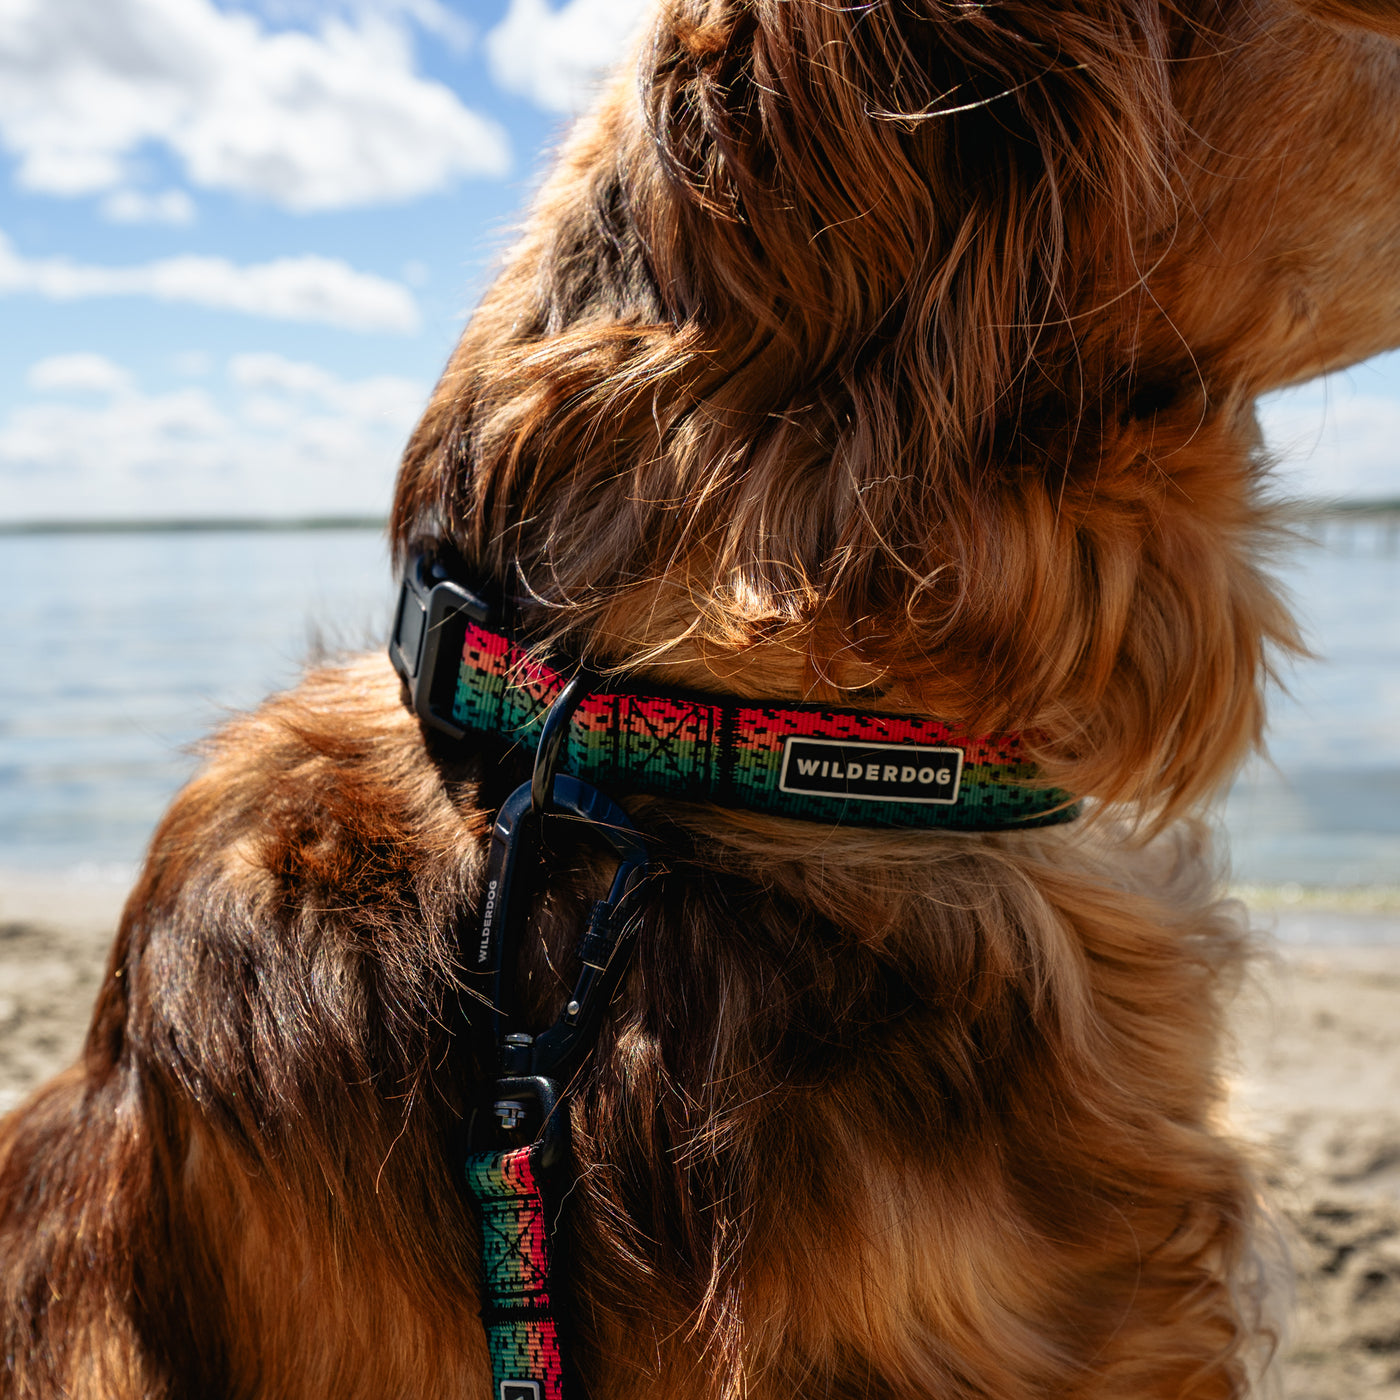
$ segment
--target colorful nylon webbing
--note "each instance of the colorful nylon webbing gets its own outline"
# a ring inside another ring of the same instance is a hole
[[[966,735],[941,722],[796,704],[777,706],[679,694],[657,695],[618,690],[586,694],[573,714],[560,769],[616,794],[644,792],[823,822],[870,826],[935,826],[963,830],[1023,829],[1068,821],[1079,813],[1070,793],[1036,785],[1037,768],[1025,758],[1019,735]],[[467,624],[452,713],[455,721],[469,730],[501,736],[533,750],[550,707],[567,679],[499,633],[471,621]]]
[[[511,1151],[476,1154],[467,1159],[466,1180],[476,1206],[482,1241],[483,1277],[482,1313],[493,1370],[493,1400],[564,1400],[564,1380],[558,1318],[552,1292],[552,1256],[537,1156],[542,1144]]]

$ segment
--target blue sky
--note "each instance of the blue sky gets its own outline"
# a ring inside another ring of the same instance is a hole
[[[399,449],[554,143],[634,27],[639,0],[28,0],[0,2],[0,419],[0,519],[224,514],[383,513]],[[1265,423],[1292,488],[1309,495],[1400,496],[1400,361],[1393,357],[1266,404]]]

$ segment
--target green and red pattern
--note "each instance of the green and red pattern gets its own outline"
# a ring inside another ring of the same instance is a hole
[[[1018,734],[970,736],[934,719],[901,717],[795,703],[761,704],[702,695],[645,693],[619,689],[586,694],[575,711],[561,758],[561,769],[614,794],[649,793],[822,822],[869,826],[935,826],[968,831],[1030,828],[1071,820],[1078,811],[1072,795],[1038,783],[1035,766],[1026,758]],[[566,684],[566,676],[530,655],[507,637],[474,623],[467,625],[452,717],[469,730],[501,736],[529,751],[536,746],[548,709]],[[850,745],[917,746],[961,753],[954,797],[946,801],[904,801],[783,789],[785,746],[793,739]]]
[[[467,1159],[466,1180],[476,1206],[482,1241],[483,1277],[482,1312],[493,1369],[492,1400],[563,1400],[564,1384],[558,1320],[551,1294],[551,1253],[546,1213],[535,1156],[538,1145],[512,1151],[477,1154]]]

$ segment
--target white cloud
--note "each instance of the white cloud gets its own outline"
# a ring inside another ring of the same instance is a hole
[[[405,435],[424,406],[425,395],[421,386],[396,376],[382,376],[356,381],[344,381],[318,365],[288,360],[274,353],[236,355],[229,361],[229,380],[244,393],[245,412],[269,424],[292,423],[297,406],[312,401],[338,416],[359,421],[376,421],[400,425]]]
[[[509,167],[508,145],[500,127],[464,106],[450,88],[419,75],[402,17],[406,12],[422,27],[462,37],[436,0],[360,6],[352,16],[325,18],[316,33],[293,29],[271,30],[256,14],[220,9],[208,0],[4,0],[0,5],[0,141],[19,158],[18,181],[26,188],[58,195],[101,194],[134,186],[137,155],[148,145],[162,146],[177,158],[193,185],[266,199],[296,211],[334,209],[410,199],[443,188],[463,175],[503,175]]]
[[[116,296],[138,296],[286,320],[320,323],[357,331],[415,333],[420,323],[419,307],[412,293],[402,284],[352,268],[341,260],[315,255],[284,257],[263,263],[239,265],[215,256],[183,255],[125,267],[82,264],[63,257],[23,258],[0,232],[0,295],[28,293],[59,301]]]
[[[1303,388],[1270,396],[1260,404],[1260,419],[1268,445],[1278,461],[1277,476],[1282,486],[1292,495],[1308,499],[1400,499],[1400,394],[1361,390],[1352,374],[1343,372]]]
[[[104,356],[85,352],[48,357],[31,366],[25,378],[26,386],[40,392],[96,393],[110,396],[129,392],[134,384],[128,372]]]
[[[187,193],[181,190],[173,189],[157,193],[147,193],[132,189],[120,189],[107,196],[100,205],[101,214],[113,223],[188,225],[194,221],[196,212],[194,203]]]
[[[212,368],[212,359],[207,352],[200,350],[186,350],[177,353],[170,358],[170,367],[176,375],[185,378],[201,378],[209,374]]]
[[[647,7],[647,0],[569,0],[560,10],[553,10],[546,0],[512,0],[505,19],[487,35],[486,50],[494,78],[503,89],[526,96],[542,108],[572,113],[584,109],[598,90],[602,77],[625,53],[629,39]]]
[[[398,454],[426,399],[427,387],[393,375],[347,381],[319,366],[268,354],[234,356],[217,384],[146,394],[123,368],[98,355],[73,353],[33,365],[26,380],[37,393],[0,424],[0,517],[11,519],[159,518],[231,515],[264,517],[387,513]]]

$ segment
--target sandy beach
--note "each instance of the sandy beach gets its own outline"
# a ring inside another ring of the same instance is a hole
[[[1367,1400],[1400,1397],[1400,911],[1366,914],[1321,908],[1300,912],[1259,911],[1255,921],[1281,935],[1234,1010],[1237,1057],[1231,1108],[1235,1130],[1256,1148],[1261,1173],[1289,1250],[1295,1294],[1278,1374],[1286,1400]]]
[[[1254,905],[1258,927],[1277,935],[1236,1007],[1231,1116],[1237,1132],[1252,1145],[1291,1255],[1294,1303],[1277,1378],[1286,1400],[1400,1400],[1400,903],[1393,898],[1285,899],[1259,898]],[[78,1050],[126,888],[115,882],[0,877],[0,1113],[19,1103],[30,1088],[72,1060]]]

